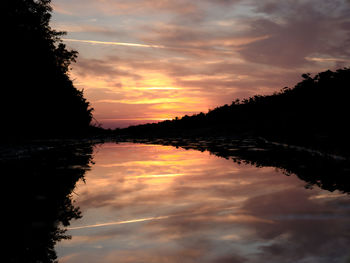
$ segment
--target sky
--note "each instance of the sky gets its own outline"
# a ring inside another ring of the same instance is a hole
[[[68,32],[63,38],[68,48],[79,51],[77,62],[73,64],[70,75],[77,89],[82,90],[94,109],[94,118],[105,128],[126,127],[130,125],[160,121],[207,111],[221,105],[228,104],[238,98],[242,99],[258,94],[271,94],[287,86],[292,87],[301,80],[301,74],[306,73],[314,74],[329,69],[333,70],[350,66],[350,0],[170,0],[52,0],[53,14],[51,25],[53,29]]]

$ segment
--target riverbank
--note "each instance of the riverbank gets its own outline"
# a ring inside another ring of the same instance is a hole
[[[237,163],[248,163],[260,167],[274,167],[283,171],[286,175],[295,174],[301,179],[307,182],[306,187],[310,187],[313,185],[317,185],[323,189],[331,191],[338,190],[345,192],[350,193],[350,157],[332,154],[308,148],[269,141],[260,137],[230,137],[196,137],[186,138],[182,137],[160,138],[138,138],[118,137],[116,142],[129,142],[147,144],[153,144],[166,145],[188,149],[192,149],[202,151],[208,151],[212,154],[223,158],[230,159]]]
[[[295,174],[309,185],[317,185],[324,189],[332,191],[337,189],[346,192],[350,193],[350,157],[345,155],[339,155],[310,148],[271,141],[261,137],[244,136],[246,137],[230,136],[166,137],[137,138],[130,136],[120,136],[102,134],[94,136],[66,139],[36,140],[30,140],[25,142],[19,143],[14,142],[0,145],[0,158],[2,161],[11,160],[17,160],[39,156],[44,155],[48,152],[53,152],[57,151],[63,153],[64,149],[77,154],[84,154],[84,148],[88,147],[91,148],[97,145],[107,142],[119,143],[126,142],[145,144],[150,144],[165,145],[201,151],[207,151],[214,155],[227,159],[231,159],[238,164],[242,162],[252,164],[259,167],[275,167],[282,170],[286,174]]]

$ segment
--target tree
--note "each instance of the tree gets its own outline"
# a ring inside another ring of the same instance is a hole
[[[60,38],[65,33],[56,31],[50,27],[51,11],[50,0],[5,0],[4,4],[6,12],[5,16],[6,26],[3,33],[5,37],[3,66],[4,70],[1,106],[2,124],[3,130],[9,134],[19,134],[54,135],[80,133],[88,129],[92,119],[92,109],[88,101],[84,98],[83,93],[75,88],[69,76],[70,65],[77,58],[77,51],[68,50]]]

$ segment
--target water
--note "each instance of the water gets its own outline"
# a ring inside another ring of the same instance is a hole
[[[56,247],[60,262],[209,262],[253,263],[258,262],[345,262],[350,262],[350,196],[337,191],[330,192],[317,187],[305,188],[306,182],[299,179],[294,175],[287,176],[275,168],[271,167],[258,168],[247,164],[241,164],[200,151],[180,149],[170,146],[124,143],[116,144],[108,143],[95,148],[94,160],[95,164],[85,175],[85,182],[81,181],[76,186],[73,196],[76,206],[80,207],[83,217],[72,221],[68,232],[73,239],[60,242]]]

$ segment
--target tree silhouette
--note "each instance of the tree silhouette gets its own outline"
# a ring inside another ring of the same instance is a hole
[[[234,100],[231,105],[224,105],[209,111],[205,114],[201,113],[155,124],[148,124],[130,127],[119,131],[120,134],[136,136],[188,136],[238,135],[262,136],[270,140],[279,141],[335,152],[340,152],[349,154],[350,142],[349,136],[350,130],[348,123],[348,114],[350,110],[350,68],[345,68],[334,71],[328,70],[317,74],[313,77],[309,74],[302,74],[302,81],[296,84],[294,88],[285,88],[271,95],[258,95],[242,100]]]
[[[65,33],[53,30],[50,26],[51,12],[50,0],[5,0],[3,4],[4,8],[6,25],[3,34],[5,36],[3,54],[3,82],[1,108],[3,131],[9,135],[54,135],[80,133],[87,130],[92,118],[92,109],[84,97],[83,92],[76,89],[69,77],[70,64],[75,61],[77,51],[68,50],[59,37]]]

